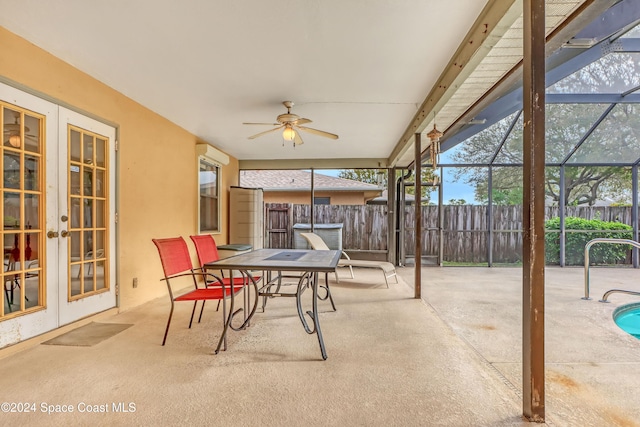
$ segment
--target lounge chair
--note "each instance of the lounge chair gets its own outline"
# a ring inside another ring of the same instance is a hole
[[[353,267],[373,268],[377,268],[383,271],[387,289],[389,285],[388,279],[395,276],[396,282],[397,284],[398,282],[396,270],[394,265],[388,262],[383,262],[364,260],[353,260],[342,250],[342,256],[345,257],[340,259],[338,266],[341,267],[348,267],[351,274],[351,278],[354,278]],[[314,233],[300,233],[309,243],[314,250],[330,250],[322,238],[318,235]],[[337,283],[339,283],[338,275],[336,270],[335,274]]]

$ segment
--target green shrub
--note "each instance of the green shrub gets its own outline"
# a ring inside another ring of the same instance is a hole
[[[584,265],[584,249],[588,241],[597,238],[609,238],[632,239],[632,227],[618,222],[609,222],[596,219],[591,220],[575,217],[565,217],[565,230],[595,230],[591,232],[566,232],[565,265]],[[624,262],[631,247],[630,245],[612,244],[603,244],[597,243],[590,248],[590,264],[614,264]],[[560,244],[560,232],[549,232],[549,230],[560,230],[560,218],[553,218],[545,222],[546,231],[545,236],[545,259],[547,264],[559,264]]]

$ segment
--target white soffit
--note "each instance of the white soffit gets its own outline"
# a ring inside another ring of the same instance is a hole
[[[460,84],[451,88],[452,92],[450,97],[437,104],[435,108],[427,117],[429,118],[423,132],[421,153],[429,147],[430,143],[426,133],[433,129],[435,112],[435,122],[439,130],[447,129],[486,93],[523,60],[523,17],[521,13],[506,29],[501,25],[496,26],[494,33],[504,32],[493,46],[489,48],[484,57],[478,64]],[[587,0],[546,0],[546,36],[550,34],[557,28]],[[415,159],[413,150],[408,149],[399,158],[396,164],[400,166],[406,166],[412,163]],[[515,6],[522,11],[522,1],[518,1]],[[439,110],[437,105],[443,104]],[[491,37],[486,38],[490,41]]]

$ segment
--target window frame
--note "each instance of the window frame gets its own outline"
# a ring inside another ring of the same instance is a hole
[[[197,180],[198,184],[198,205],[197,210],[198,214],[197,225],[198,233],[201,234],[207,233],[214,234],[221,234],[221,177],[222,165],[218,162],[205,155],[199,155],[197,164],[198,166],[198,176]],[[203,165],[214,168],[216,177],[215,187],[216,199],[214,206],[217,211],[216,220],[213,228],[203,227],[202,208],[202,203],[203,197],[208,197],[208,195],[202,193],[202,172],[207,172],[202,169]]]

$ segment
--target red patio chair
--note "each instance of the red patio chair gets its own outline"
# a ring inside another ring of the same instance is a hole
[[[191,235],[190,237],[194,244],[202,273],[206,273],[205,265],[208,263],[217,261],[220,259],[217,247],[217,245],[213,236],[209,234],[203,235]],[[248,278],[243,273],[240,277],[234,277],[233,283],[236,293],[238,289],[250,285]],[[220,281],[221,279],[225,286],[230,286],[231,282],[231,278],[224,277],[224,273],[221,271],[220,277],[216,276]],[[258,276],[253,276],[252,280],[257,283],[261,278]],[[217,280],[206,285],[209,286],[218,286]],[[201,318],[204,307],[203,303],[200,315]],[[216,310],[219,310],[219,301]]]
[[[233,298],[227,319],[226,298],[231,296],[232,289],[219,279],[217,287],[199,287],[198,282],[209,283],[216,279],[214,275],[205,273],[193,268],[186,243],[182,237],[175,238],[152,239],[158,250],[164,273],[164,280],[166,281],[171,301],[171,308],[162,344],[164,347],[167,337],[175,302],[186,301],[193,301],[194,305],[191,315],[189,326],[191,328],[196,306],[198,301],[217,300],[222,300],[224,329],[220,339],[224,342],[224,350],[226,350],[226,330],[233,314]],[[195,289],[179,296],[174,296],[170,281],[180,277],[192,277]],[[219,350],[221,342],[219,342],[217,347]]]
[[[192,235],[190,237],[194,244],[197,254],[199,263],[203,272],[206,272],[204,266],[208,263],[217,261],[220,259],[215,239],[210,235]],[[245,277],[234,277],[234,287],[243,286],[249,284]],[[223,273],[221,273],[221,280],[226,285],[230,285],[230,278],[224,277]],[[260,280],[260,276],[253,276],[253,280],[256,282]],[[217,282],[213,282],[212,285],[216,286]]]

